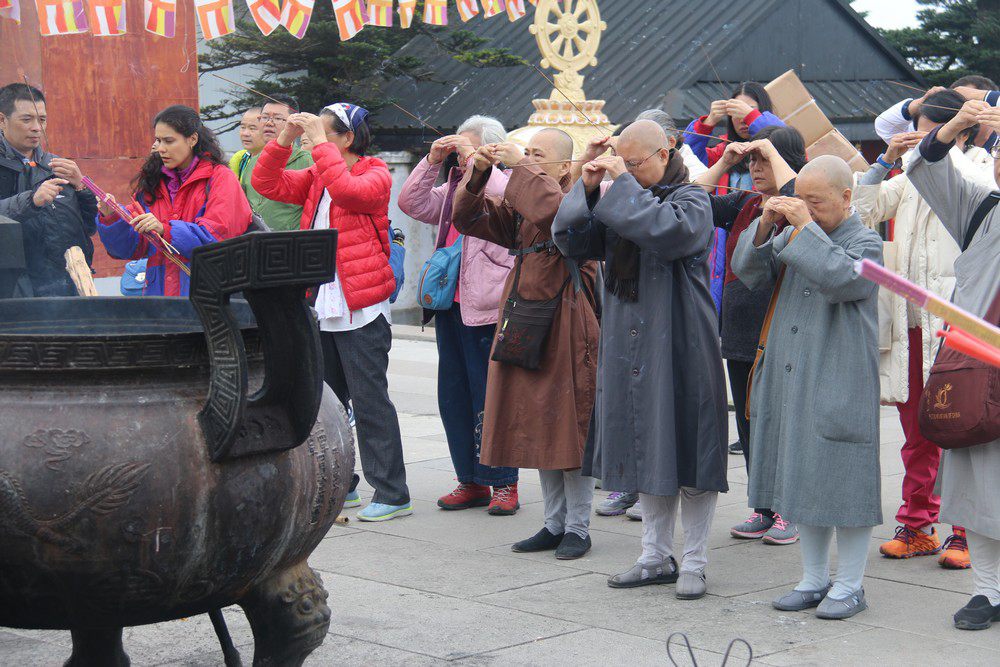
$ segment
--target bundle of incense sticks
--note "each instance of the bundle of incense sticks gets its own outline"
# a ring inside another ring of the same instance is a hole
[[[131,225],[134,217],[131,212],[98,186],[88,176],[82,176],[81,183],[96,196],[98,200],[106,204],[118,216],[127,223]],[[191,271],[179,256],[179,252],[170,244],[158,234],[154,232],[145,232],[141,234],[170,261],[176,265],[189,276]]]
[[[946,346],[952,349],[1000,368],[1000,349],[989,345],[956,327],[952,327],[947,330],[939,330],[936,335],[943,339]]]
[[[951,326],[959,328],[972,337],[995,348],[1000,348],[1000,328],[995,326],[894,273],[875,262],[863,259],[855,263],[855,271],[860,275],[899,295],[918,306],[941,318]]]

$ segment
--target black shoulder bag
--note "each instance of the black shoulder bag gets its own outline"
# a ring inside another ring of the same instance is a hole
[[[517,256],[511,290],[504,306],[500,325],[491,360],[537,371],[541,364],[544,348],[563,294],[573,277],[572,271],[553,298],[542,300],[524,300],[518,293],[521,270],[525,255],[540,252],[550,252],[555,244],[549,240],[524,249],[510,250],[511,254]],[[517,227],[519,233],[521,220],[519,215]]]

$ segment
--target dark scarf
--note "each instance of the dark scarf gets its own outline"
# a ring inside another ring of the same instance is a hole
[[[623,301],[635,303],[638,299],[639,273],[641,252],[639,246],[623,237],[619,236],[607,261],[605,283],[606,289]],[[671,150],[671,156],[661,182],[649,189],[662,202],[673,190],[672,186],[682,184],[688,181],[689,173],[683,159],[677,150]]]

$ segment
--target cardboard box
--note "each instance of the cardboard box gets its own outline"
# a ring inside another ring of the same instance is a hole
[[[871,167],[860,152],[857,152],[854,158],[848,162],[853,172],[866,172]]]
[[[788,125],[795,128],[802,134],[805,145],[809,146],[817,141],[834,129],[833,125],[814,101],[812,101],[792,114],[781,119]]]
[[[783,119],[813,100],[812,96],[793,70],[789,70],[764,86],[772,101],[774,114]]]
[[[854,146],[837,130],[833,129],[818,140],[807,147],[806,151],[808,159],[812,159],[818,156],[825,155],[834,155],[850,162],[858,153]]]

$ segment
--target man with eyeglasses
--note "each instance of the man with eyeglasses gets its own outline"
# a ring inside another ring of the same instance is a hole
[[[705,190],[688,182],[688,171],[672,137],[652,120],[639,120],[624,129],[612,153],[585,163],[582,176],[563,200],[553,224],[554,243],[565,256],[577,260],[598,259],[606,261],[594,433],[594,458],[584,461],[584,472],[600,478],[605,489],[639,495],[643,513],[642,553],[634,567],[607,580],[610,587],[623,588],[676,583],[676,597],[689,601],[706,595],[707,540],[719,492],[728,491],[726,478],[728,409],[715,306],[710,293],[708,258],[714,230],[712,207]],[[679,565],[673,554],[673,534],[679,505],[684,522],[684,551]],[[606,174],[612,182],[602,195],[600,186]]]
[[[262,217],[266,224],[274,231],[299,230],[303,207],[271,200],[260,195],[251,185],[252,173],[261,154],[259,152],[251,157],[240,173],[240,182],[253,210]],[[278,94],[273,96],[275,101],[269,101],[263,107],[258,119],[258,125],[266,143],[274,141],[285,127],[291,114],[298,111],[298,103],[293,97]],[[309,152],[298,146],[294,146],[286,168],[290,170],[303,170],[313,165],[313,160]]]

